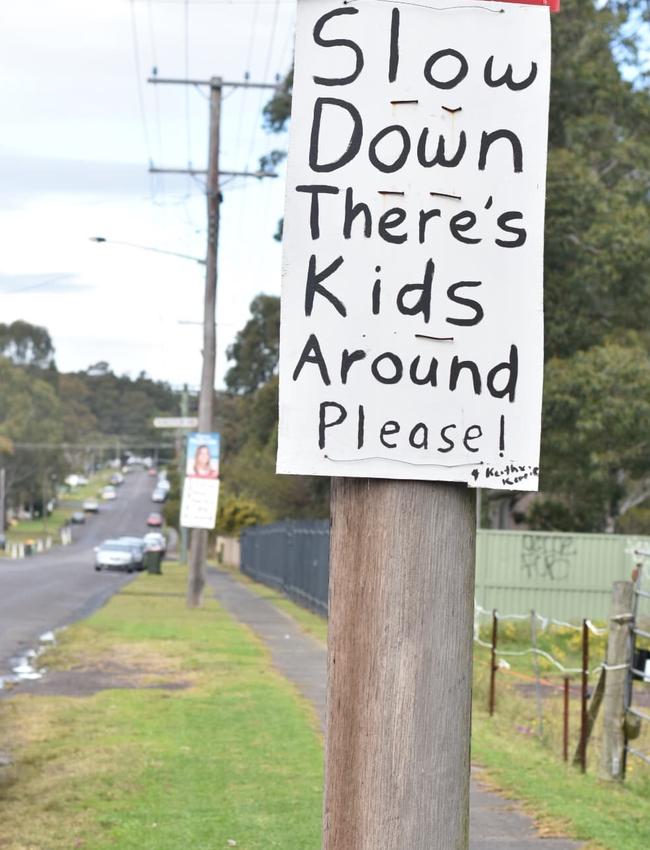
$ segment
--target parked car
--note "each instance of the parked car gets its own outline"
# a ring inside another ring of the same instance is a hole
[[[150,467],[148,469],[148,475],[151,477],[155,477],[157,474],[156,468]]]
[[[112,486],[105,486],[102,491],[102,499],[106,501],[115,499],[117,494],[115,488]]]
[[[87,499],[83,502],[82,507],[83,511],[89,513],[97,513],[99,510],[99,506],[98,502],[94,499]]]
[[[128,572],[133,572],[136,568],[135,558],[132,545],[117,540],[107,540],[95,548],[95,570],[100,571],[103,569],[119,569]]]
[[[165,478],[159,478],[158,483],[157,481],[156,489],[162,490],[167,493],[170,490],[171,486],[170,482]]]
[[[167,496],[167,491],[161,488],[157,487],[152,494],[152,501],[158,503],[162,503],[166,500]]]
[[[85,513],[82,511],[76,511],[71,514],[70,521],[73,524],[81,524],[85,523]]]
[[[115,486],[120,486],[124,481],[124,477],[122,473],[118,472],[112,474],[109,479],[110,485]]]
[[[145,547],[145,551],[161,551],[164,555],[166,552],[166,537],[160,532],[149,532],[143,536],[143,542]]]
[[[163,523],[163,519],[160,513],[156,512],[151,512],[147,519],[147,526],[152,527],[161,527]]]
[[[131,547],[134,554],[134,561],[137,569],[144,569],[143,561],[145,548],[145,544],[143,538],[134,536],[123,536],[118,538],[118,542],[125,543]]]

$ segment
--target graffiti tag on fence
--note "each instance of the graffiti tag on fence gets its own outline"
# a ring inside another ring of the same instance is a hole
[[[522,541],[521,566],[523,571],[529,579],[539,578],[551,581],[563,581],[568,579],[572,559],[577,555],[577,549],[573,538],[564,536],[542,537],[535,535],[524,535]]]

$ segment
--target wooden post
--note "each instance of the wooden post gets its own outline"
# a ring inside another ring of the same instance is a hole
[[[631,663],[629,634],[634,601],[634,586],[632,582],[620,581],[614,583],[613,589],[606,660],[605,685],[603,705],[604,719],[601,755],[599,769],[599,777],[606,780],[622,780],[624,776],[625,718],[625,692],[629,669],[627,665]]]
[[[491,654],[490,678],[489,691],[489,715],[493,717],[495,709],[496,674],[498,669],[496,658],[496,654],[498,637],[498,615],[496,609],[493,609],[492,616]]]
[[[469,815],[469,764],[475,539],[476,523],[474,493],[463,485],[427,482],[354,479],[333,479],[329,612],[326,765],[323,849],[337,850],[467,850]]]
[[[570,677],[564,677],[563,700],[563,761],[568,762],[569,740],[569,719],[570,697]]]
[[[536,707],[537,709],[537,732],[539,737],[543,738],[544,729],[543,728],[543,701],[540,677],[539,657],[535,651],[533,654],[533,666],[535,678]],[[531,633],[531,641],[533,649],[537,651],[537,613],[532,609],[530,613]]]
[[[588,680],[589,672],[588,668],[589,662],[589,633],[587,620],[583,620],[582,629],[582,664],[581,687],[581,714],[580,737],[579,751],[580,757],[580,765],[582,773],[586,773],[587,761],[588,719]]]
[[[211,433],[213,425],[213,406],[216,360],[216,307],[217,285],[217,261],[219,226],[220,192],[219,183],[219,155],[221,92],[222,83],[221,78],[211,78],[210,84],[209,160],[206,191],[207,195],[207,215],[208,231],[206,272],[204,296],[202,366],[198,416],[198,431]],[[192,529],[187,595],[188,607],[196,607],[201,604],[205,578],[205,564],[207,553],[208,532],[203,529]]]

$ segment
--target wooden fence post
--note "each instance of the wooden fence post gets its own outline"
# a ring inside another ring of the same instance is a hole
[[[497,644],[498,638],[498,614],[496,609],[493,609],[492,614],[491,648],[490,661],[489,701],[489,715],[493,717],[495,709],[496,689],[496,675],[498,668],[496,657]]]
[[[473,492],[463,485],[415,481],[393,481],[339,478],[332,481],[332,513],[329,609],[327,724],[323,849],[334,850],[467,850],[469,817],[469,759],[474,598],[475,500]]]
[[[625,690],[629,674],[630,654],[630,627],[634,602],[634,586],[632,582],[620,581],[614,583],[611,607],[606,662],[604,700],[604,718],[603,737],[599,770],[599,777],[606,780],[622,780],[624,776],[625,722]]]

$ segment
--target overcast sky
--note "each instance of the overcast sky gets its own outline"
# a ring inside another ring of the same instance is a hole
[[[0,13],[0,274],[1,321],[21,318],[47,327],[53,337],[61,370],[81,369],[98,360],[107,360],[118,374],[146,371],[153,377],[197,386],[200,375],[200,326],[187,323],[201,320],[204,268],[197,263],[122,246],[89,242],[93,235],[175,251],[198,257],[205,256],[205,200],[200,182],[183,176],[151,177],[147,172],[149,157],[158,165],[206,167],[207,100],[196,87],[147,86],[145,79],[155,64],[160,76],[241,79],[247,71],[253,80],[271,81],[291,67],[295,2],[286,0],[23,0],[2,6]],[[271,238],[282,211],[284,186],[281,180],[235,180],[224,188],[219,270],[217,384],[221,384],[226,367],[225,348],[247,319],[249,302],[259,291],[279,293],[280,246]],[[222,167],[231,171],[257,167],[259,155],[286,144],[286,138],[269,135],[261,128],[261,109],[269,93],[226,91],[222,113]]]

